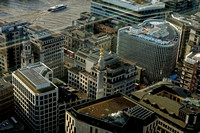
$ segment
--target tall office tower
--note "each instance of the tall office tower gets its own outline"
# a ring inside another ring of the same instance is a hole
[[[53,71],[48,67],[42,63],[39,63],[31,65],[30,66],[19,69],[12,73],[12,83],[14,87],[15,112],[19,115],[34,133],[46,133],[46,132],[50,133],[54,133],[58,132],[59,128],[58,127],[58,93],[58,88],[52,82],[53,75]]]
[[[53,33],[46,29],[44,29],[38,26],[32,26],[34,25],[26,27],[29,34],[31,43],[33,44],[33,51],[35,55],[35,60],[38,61],[42,62],[54,71],[54,77],[58,78],[62,78],[64,75],[64,49],[65,39],[64,35],[62,35],[58,33]]]
[[[92,13],[105,17],[110,17],[124,23],[129,25],[136,24],[140,23],[150,18],[164,19],[166,15],[171,13],[171,11],[166,11],[165,8],[165,4],[161,2],[155,2],[153,1],[151,2],[143,0],[142,1],[136,0],[92,0],[91,5],[91,13]]]
[[[183,65],[181,79],[182,79],[181,83],[181,87],[182,87],[191,91],[192,92],[196,93],[196,94],[200,95],[200,63],[199,65],[200,57],[200,53],[198,52],[192,52],[188,54],[185,59]]]
[[[103,92],[103,96],[106,96],[111,95],[115,93],[121,92],[125,94],[129,94],[134,90],[137,72],[135,64],[132,63],[124,59],[120,58],[115,54],[113,54],[110,52],[103,51],[103,53],[101,53],[101,58],[99,49],[87,50],[89,49],[84,49],[79,51],[75,54],[75,58],[74,67],[68,70],[68,82],[70,86],[77,88],[87,93],[88,96],[95,99],[96,98],[102,97],[102,90]],[[102,84],[103,81],[103,86]],[[100,94],[99,96],[97,95]]]
[[[176,29],[173,25],[165,21],[161,20],[155,20],[147,20],[140,24],[122,28],[118,31],[118,35],[117,54],[123,58],[124,58],[133,62],[137,65],[145,69],[145,77],[150,81],[157,81],[161,80],[165,77],[169,77],[172,73],[175,67],[176,63],[177,55],[179,44],[179,40],[180,36]]]
[[[21,42],[28,39],[27,34],[23,26],[27,24],[26,22],[22,21],[16,21],[14,22],[9,22],[11,23],[4,22],[0,22],[0,60],[0,70],[4,72],[8,72],[10,70],[15,70],[18,68],[20,68],[21,62],[20,53],[21,55],[21,47],[22,43]]]
[[[34,57],[31,47],[31,42],[29,41],[25,41],[27,42],[22,42],[23,48],[22,52],[21,53],[21,68],[26,67],[29,65],[33,64],[34,62]]]

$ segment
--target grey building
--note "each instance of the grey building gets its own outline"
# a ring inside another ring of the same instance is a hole
[[[136,65],[141,67],[145,69],[145,77],[150,81],[158,81],[163,79],[163,77],[169,77],[170,75],[173,71],[175,67],[176,63],[177,55],[179,44],[180,35],[176,29],[169,23],[165,21],[161,20],[155,20],[147,20],[140,24],[122,28],[118,31],[118,37],[117,52],[118,56],[120,56],[135,63],[136,63]]]
[[[174,12],[182,13],[186,13],[193,10],[197,10],[198,8],[198,2],[195,0],[166,0],[165,2],[166,8],[173,11]]]
[[[9,22],[11,23],[0,21],[0,59],[0,70],[4,72],[12,71],[18,69],[16,68],[20,68],[21,62],[21,60],[20,55],[21,57],[22,44],[21,42],[28,39],[26,31],[24,27],[27,23],[23,21],[19,21]]]
[[[36,26],[29,26],[28,25],[27,30],[29,34],[31,43],[32,43],[34,55],[35,57],[35,62],[39,61],[42,62],[53,70],[54,74],[54,77],[61,78],[64,76],[64,52],[65,36],[61,34],[57,33],[50,32],[49,30],[41,28],[42,27]]]
[[[171,11],[166,11],[165,8],[165,4],[161,2],[157,2],[153,1],[152,2],[148,1],[130,0],[92,0],[91,5],[91,13],[93,13],[107,18],[108,17],[115,19],[121,22],[125,23],[129,25],[140,23],[150,18],[164,19],[166,14],[167,15],[170,14]]]

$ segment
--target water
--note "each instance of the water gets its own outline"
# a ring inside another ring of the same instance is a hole
[[[57,30],[71,25],[72,21],[72,20],[76,20],[80,16],[79,14],[84,11],[90,11],[90,0],[0,0],[0,19],[10,22],[10,21],[21,20],[27,21],[36,25],[39,25],[45,28],[52,30]],[[58,4],[62,4],[67,5],[68,8],[62,11],[57,12],[55,13],[51,13],[47,12],[47,11],[49,7],[57,5]]]

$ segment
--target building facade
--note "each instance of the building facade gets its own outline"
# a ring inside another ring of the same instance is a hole
[[[165,4],[161,2],[155,2],[132,0],[92,0],[91,5],[91,13],[95,14],[108,18],[116,19],[117,20],[128,25],[137,24],[142,22],[150,18],[161,19],[165,18],[165,15],[169,14],[172,11],[166,11],[165,8]]]
[[[145,77],[150,81],[157,81],[161,80],[165,77],[169,77],[170,75],[174,70],[176,63],[179,44],[180,35],[174,26],[162,20],[158,20],[154,19],[156,20],[147,20],[140,24],[122,28],[118,31],[118,35],[117,54],[121,57],[136,63],[136,65],[141,67],[145,69]]]
[[[165,2],[166,8],[174,12],[182,13],[186,13],[193,10],[197,10],[198,8],[198,4],[196,0],[168,0],[166,1]]]
[[[11,84],[3,79],[0,79],[0,120],[2,120],[2,119],[7,117],[10,112],[12,112],[14,103],[13,90],[13,88]]]
[[[173,24],[178,30],[179,31],[181,35],[180,39],[180,43],[178,55],[177,66],[180,73],[181,71],[185,57],[191,52],[191,50],[195,48],[196,50],[198,47],[198,30],[200,26],[200,20],[197,14],[190,16],[182,15],[175,13],[174,14],[167,18],[166,20]]]
[[[38,61],[42,62],[53,70],[54,74],[54,77],[61,78],[64,76],[64,52],[65,36],[58,33],[53,33],[49,31],[38,26],[30,26],[26,28],[29,34],[31,43],[32,43],[33,49],[34,54],[36,62]]]
[[[145,128],[151,131],[154,129],[155,132],[160,132],[160,133],[164,132],[177,133],[196,133],[200,130],[198,124],[200,124],[199,112],[200,110],[197,100],[192,100],[191,93],[187,90],[174,85],[171,83],[162,81],[155,84],[140,90],[136,91],[132,93],[131,97],[143,106],[153,111],[155,114],[157,118],[151,126]]]
[[[136,103],[136,102],[121,94],[116,94],[111,96],[110,96],[99,99],[92,102],[89,102],[80,106],[79,105],[71,108],[71,109],[66,110],[65,121],[65,132],[68,133],[84,133],[82,132],[89,133],[130,133],[130,131],[134,131],[136,133],[144,133],[153,132],[153,128],[149,128],[150,126],[153,127],[154,124],[156,119],[153,112],[142,106]],[[149,129],[150,130],[146,130],[148,127]]]
[[[103,53],[103,63],[104,69],[100,71],[98,66],[99,66],[100,53],[99,49],[93,49],[95,50],[82,51],[78,51],[75,56],[74,68],[69,69],[68,74],[68,81],[69,85],[80,89],[86,93],[89,97],[93,98],[97,98],[98,89],[97,89],[99,85],[98,79],[99,75],[103,76],[104,74],[103,79],[103,88],[102,87],[99,88],[103,90],[103,96],[107,96],[119,92],[126,94],[130,94],[134,90],[137,72],[136,67],[133,63],[131,63],[124,59],[117,57],[115,54],[109,53],[105,51]]]
[[[31,42],[29,41],[25,41],[27,42],[22,42],[23,48],[22,52],[21,53],[21,68],[26,67],[29,65],[33,64],[34,62],[34,56],[32,51]]]
[[[181,87],[182,87],[191,91],[192,92],[193,92],[199,95],[200,93],[200,64],[199,65],[200,57],[200,53],[198,52],[192,52],[188,54],[185,59],[183,63],[181,78],[182,79],[181,82]]]
[[[58,116],[58,88],[52,83],[53,77],[53,72],[50,68],[45,65],[41,63],[38,63],[22,68],[12,73],[12,83],[14,87],[14,95],[15,107],[15,111],[22,120],[28,125],[32,132],[38,133],[47,132],[55,133],[59,131],[58,124]]]
[[[20,55],[21,57],[22,44],[21,42],[28,39],[26,31],[24,27],[27,23],[23,21],[16,21],[8,23],[6,22],[0,22],[0,49],[1,47],[0,54],[0,67],[1,71],[6,72],[15,70],[21,66],[21,60]]]

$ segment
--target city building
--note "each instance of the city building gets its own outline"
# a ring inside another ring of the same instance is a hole
[[[190,11],[197,10],[198,8],[198,4],[196,0],[167,0],[165,1],[165,5],[166,9],[168,9],[174,12],[181,13],[186,13]]]
[[[92,0],[91,3],[91,13],[95,14],[108,18],[116,19],[117,20],[128,25],[137,24],[142,22],[150,18],[159,19],[164,19],[166,15],[168,15],[172,12],[170,11],[166,11],[165,8],[165,3],[161,2],[153,1],[155,0],[150,1],[142,0]]]
[[[76,51],[80,48],[82,48],[86,47],[86,44],[87,38],[93,35],[93,33],[87,32],[89,31],[81,30],[77,29],[73,27],[74,28],[67,28],[64,34],[65,34],[66,37],[65,42],[66,40],[64,48],[65,47],[67,49],[71,50],[75,52]]]
[[[7,118],[9,119],[5,119],[2,121],[0,121],[0,132],[3,133],[11,133],[20,132],[20,133],[24,132],[24,126],[16,117],[12,116],[12,117]]]
[[[44,29],[38,26],[30,25],[32,26],[27,26],[27,30],[30,37],[30,40],[32,44],[35,61],[35,62],[39,61],[44,63],[46,65],[53,70],[54,74],[54,77],[58,78],[62,78],[64,75],[64,52],[65,36],[58,33],[53,33],[46,29]]]
[[[187,90],[174,85],[172,83],[164,82],[162,81],[150,86],[140,90],[133,92],[131,96],[130,97],[138,102],[140,105],[145,107],[149,109],[154,112],[157,119],[155,120],[153,128],[155,132],[164,133],[162,132],[175,133],[196,133],[200,131],[200,126],[199,128],[200,120],[200,116],[199,118],[200,112],[199,104],[198,100],[191,100],[191,95],[190,91]]]
[[[33,64],[34,62],[34,56],[32,51],[31,42],[29,41],[25,41],[27,42],[22,42],[23,48],[22,47],[21,58],[21,68],[26,67],[29,65]]]
[[[156,118],[153,111],[150,110],[139,104],[135,101],[122,94],[114,94],[116,95],[109,96],[80,105],[75,106],[71,108],[66,111],[65,120],[66,121],[65,126],[65,132],[68,133],[123,133],[130,133],[130,131],[134,131],[136,133],[145,133],[152,132],[156,131],[152,128],[154,127]]]
[[[93,35],[87,39],[87,46],[89,47],[93,47],[93,48],[95,47],[102,48],[107,51],[111,51],[112,39],[113,38],[109,35],[105,33],[101,33]]]
[[[79,49],[86,48],[95,48],[93,47],[104,48],[106,50],[110,51],[113,43],[112,41],[113,37],[112,36],[102,32],[95,34],[93,32],[89,32],[85,30],[81,29],[73,28],[68,28],[64,33],[66,36],[66,42],[64,47],[66,48],[64,49],[70,50],[74,52],[78,51]]]
[[[0,69],[2,72],[6,72],[15,70],[18,68],[20,68],[21,62],[21,57],[20,59],[21,54],[21,50],[22,44],[21,42],[28,39],[28,37],[26,31],[24,27],[27,23],[23,21],[16,21],[8,23],[9,22],[0,21],[0,49],[1,47],[0,54]]]
[[[119,29],[118,33],[117,54],[121,57],[136,63],[136,65],[146,70],[144,75],[150,82],[155,81],[159,81],[163,79],[164,77],[168,77],[173,73],[176,63],[179,44],[180,34],[172,24],[167,22],[163,20],[151,19],[153,20],[147,20],[140,24],[126,27]]]
[[[89,49],[82,49],[84,50],[79,50],[75,55],[74,63],[74,67],[68,70],[68,84],[73,87],[81,90],[86,93],[89,97],[98,99],[98,94],[102,95],[100,97],[111,95],[115,93],[120,92],[125,94],[129,94],[134,90],[137,72],[135,64],[128,61],[119,57],[111,52],[102,51],[102,48],[101,51],[101,55],[99,49],[87,50]]]
[[[12,73],[12,83],[14,87],[14,95],[15,107],[15,111],[20,118],[22,118],[24,122],[28,125],[32,132],[36,133],[47,132],[57,133],[59,129],[58,126],[59,125],[58,120],[59,115],[58,114],[58,87],[54,84],[52,83],[53,77],[53,71],[48,67],[42,63],[37,63],[17,70]]]
[[[192,52],[188,54],[185,59],[183,63],[181,78],[182,79],[181,82],[181,87],[182,87],[191,91],[192,92],[193,92],[199,95],[200,93],[200,64],[199,65],[200,57],[200,53],[198,52]]]
[[[11,113],[12,113],[14,102],[13,92],[13,88],[11,84],[11,83],[8,82],[2,78],[1,80],[0,78],[0,120],[1,120],[6,117]]]
[[[73,27],[75,25],[81,27],[81,29],[83,29],[89,32],[94,32],[94,25],[96,22],[96,21],[100,20],[101,22],[102,17],[97,15],[91,14],[93,13],[85,12],[81,12],[80,15],[80,19],[79,17],[76,21],[76,24],[72,24]]]
[[[187,54],[188,55],[190,53],[193,48],[192,47],[197,45],[192,45],[196,41],[192,41],[193,39],[191,38],[195,38],[195,35],[192,33],[195,33],[198,28],[199,30],[200,24],[198,13],[195,14],[190,16],[177,14],[178,13],[173,13],[170,18],[169,16],[166,20],[174,25],[178,30],[181,33],[180,42],[179,50],[178,55],[177,65],[179,73],[181,72],[183,64],[183,62]],[[191,30],[191,35],[190,33]]]

